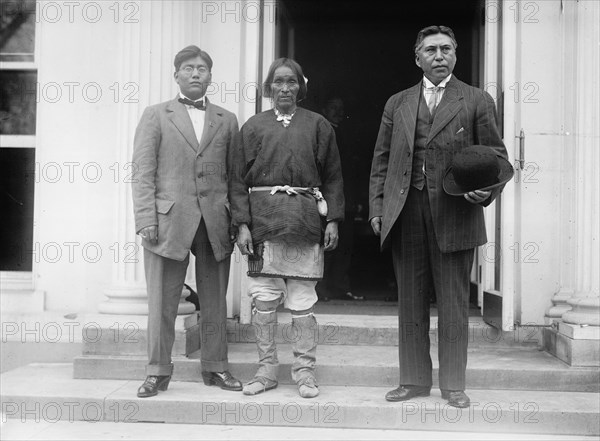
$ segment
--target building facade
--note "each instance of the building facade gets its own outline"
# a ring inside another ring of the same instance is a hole
[[[3,42],[0,66],[6,100],[2,110],[2,170],[7,223],[2,227],[9,244],[3,253],[0,292],[3,322],[26,315],[42,318],[56,314],[146,314],[146,299],[141,246],[134,230],[131,188],[133,134],[144,107],[173,98],[178,91],[173,78],[172,57],[184,46],[195,43],[210,53],[214,61],[213,82],[208,92],[209,100],[237,114],[240,126],[252,115],[270,105],[260,97],[260,86],[271,61],[282,54],[294,55],[294,22],[285,18],[285,2],[269,1],[162,1],[79,2],[29,1],[2,2]],[[488,0],[472,6],[481,17],[475,49],[479,54],[478,81],[496,99],[503,124],[504,140],[516,172],[497,203],[486,209],[489,243],[480,249],[473,277],[483,315],[505,331],[521,325],[540,326],[558,322],[550,331],[547,349],[563,356],[558,341],[571,346],[600,339],[599,268],[599,225],[600,53],[600,4],[594,0],[548,0],[542,1]],[[245,261],[236,253],[233,257],[228,297],[229,315],[249,323],[250,309],[245,292]],[[193,311],[183,292],[181,314]]]

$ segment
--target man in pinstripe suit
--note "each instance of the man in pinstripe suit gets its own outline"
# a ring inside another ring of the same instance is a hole
[[[490,191],[476,190],[457,197],[446,194],[442,186],[444,174],[455,153],[475,144],[491,147],[499,157],[508,158],[497,126],[495,104],[489,94],[462,82],[452,75],[456,60],[457,43],[452,30],[444,26],[430,26],[419,31],[415,47],[415,62],[424,72],[423,80],[416,85],[392,96],[385,106],[374,152],[370,182],[370,220],[374,233],[381,237],[381,248],[391,245],[394,269],[398,285],[400,386],[386,395],[387,401],[403,401],[422,396],[429,396],[432,383],[432,367],[429,336],[429,302],[431,290],[435,291],[438,306],[439,384],[443,397],[454,407],[468,407],[471,403],[464,391],[467,358],[469,283],[475,248],[487,242],[482,208],[491,203],[501,190],[501,185]]]

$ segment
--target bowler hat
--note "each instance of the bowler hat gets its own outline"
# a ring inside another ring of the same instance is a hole
[[[455,154],[452,161],[445,174],[443,182],[443,187],[446,193],[453,196],[460,196],[475,190],[490,190],[506,183],[513,177],[514,173],[512,164],[504,158],[498,156],[493,149],[487,146],[477,145],[464,148]]]

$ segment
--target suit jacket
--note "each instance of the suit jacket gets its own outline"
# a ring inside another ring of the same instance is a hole
[[[158,242],[141,241],[145,248],[161,256],[181,261],[187,257],[201,219],[205,221],[209,239],[216,260],[221,261],[231,254],[233,246],[228,233],[231,219],[227,194],[229,169],[238,131],[238,124],[235,114],[211,103],[207,104],[203,134],[198,143],[187,108],[176,99],[145,108],[135,134],[133,160],[134,165],[133,196],[136,232],[147,226],[158,225]]]
[[[428,193],[436,238],[442,253],[474,248],[487,242],[482,205],[488,206],[500,192],[502,187],[496,188],[488,199],[481,204],[472,204],[461,197],[450,196],[445,193],[442,185],[443,177],[455,154],[463,148],[473,145],[484,145],[492,147],[500,157],[507,158],[507,153],[497,126],[497,115],[494,102],[488,93],[461,82],[453,75],[447,85],[443,96],[436,110],[431,130],[425,145],[425,159],[427,166],[426,189]],[[402,211],[409,192],[415,190],[411,186],[411,175],[418,106],[421,94],[422,82],[392,96],[386,103],[375,148],[371,171],[369,203],[370,207],[369,218],[382,216],[381,247],[386,246],[391,229]]]

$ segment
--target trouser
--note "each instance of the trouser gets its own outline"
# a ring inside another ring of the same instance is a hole
[[[196,258],[195,267],[197,290],[200,306],[200,344],[202,371],[222,372],[228,369],[226,322],[226,295],[230,265],[230,256],[218,263],[215,258],[208,237],[204,221],[201,221],[191,248]],[[148,320],[148,364],[146,368],[146,375],[171,375],[173,370],[171,354],[175,338],[175,322],[189,261],[189,257],[181,261],[166,258],[144,249],[144,262],[147,287],[149,311]]]
[[[467,359],[469,294],[470,273],[474,257],[474,249],[447,253],[441,253],[436,240],[427,191],[411,188],[402,212],[392,231],[392,250],[395,274],[398,285],[400,385],[432,386],[432,367],[429,336],[430,324],[429,310],[431,289],[435,290],[438,310],[438,336],[439,384],[441,389],[464,390]]]
[[[255,330],[257,347],[259,358],[259,367],[255,377],[263,377],[273,381],[277,381],[278,367],[278,362],[276,342],[277,308],[281,301],[281,295],[285,299],[284,303],[292,312],[292,335],[285,337],[291,339],[294,359],[291,370],[292,378],[296,383],[309,376],[314,376],[318,330],[317,323],[313,313],[313,306],[316,301],[316,294],[314,290],[316,282],[287,279],[273,279],[258,277],[249,279],[249,293],[253,296],[254,306],[253,324]]]

